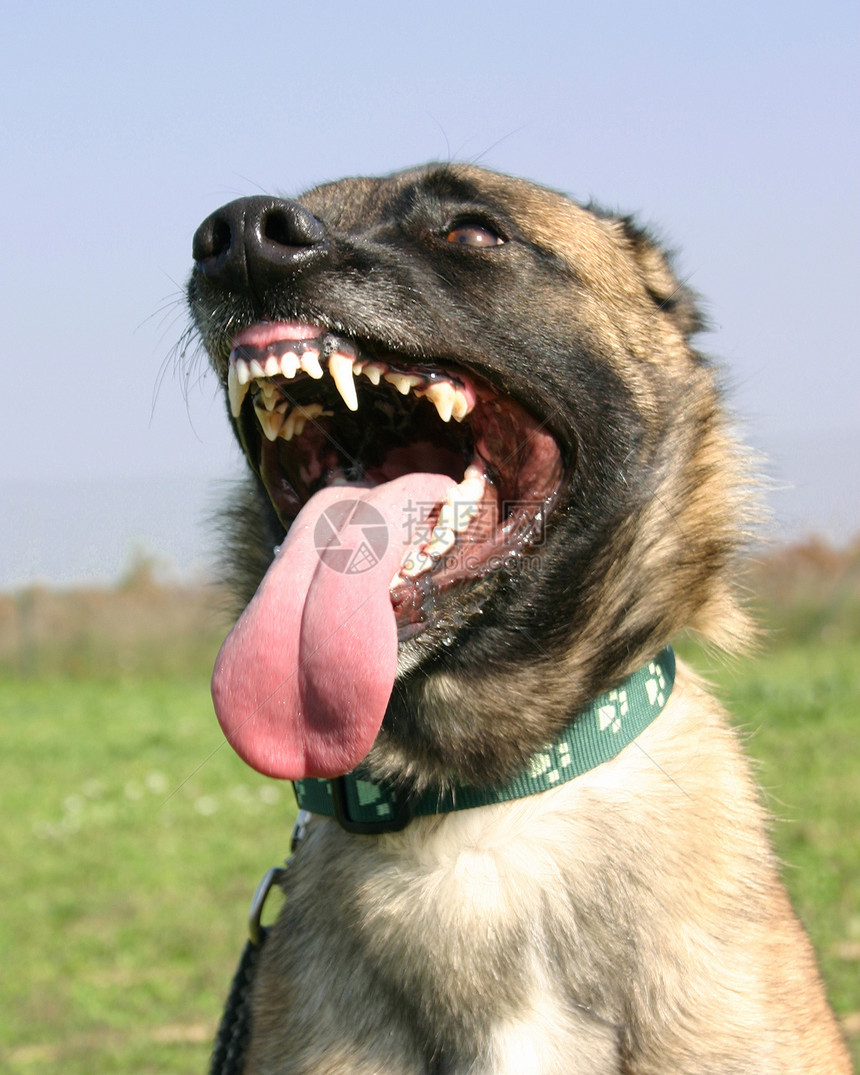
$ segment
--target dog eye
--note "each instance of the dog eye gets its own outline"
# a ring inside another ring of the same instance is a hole
[[[446,242],[482,248],[502,245],[505,241],[503,238],[486,225],[475,223],[464,222],[453,227],[446,236]]]

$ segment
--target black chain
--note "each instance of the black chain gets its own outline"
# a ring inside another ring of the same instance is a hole
[[[242,1075],[250,1029],[250,994],[257,965],[268,931],[264,929],[259,946],[247,941],[232,981],[213,1047],[209,1075]]]

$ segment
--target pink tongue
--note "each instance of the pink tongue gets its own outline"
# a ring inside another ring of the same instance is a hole
[[[366,756],[378,734],[393,686],[397,661],[397,629],[388,586],[407,548],[418,539],[417,523],[432,505],[443,499],[454,481],[445,475],[413,473],[370,489],[346,485],[321,490],[303,507],[255,596],[221,648],[213,673],[212,692],[217,716],[228,741],[245,761],[264,774],[282,778],[333,777],[350,771]]]

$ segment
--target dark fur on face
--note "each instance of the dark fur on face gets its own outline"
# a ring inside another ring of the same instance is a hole
[[[629,220],[589,211],[550,191],[464,166],[429,166],[385,179],[354,179],[316,188],[298,201],[320,223],[320,246],[290,272],[248,269],[239,281],[195,272],[188,291],[197,327],[223,381],[232,338],[255,322],[298,319],[319,324],[356,343],[361,354],[393,356],[407,366],[466,370],[522,404],[556,438],[564,471],[541,528],[540,543],[490,574],[438,593],[429,624],[402,647],[403,662],[383,730],[368,761],[373,773],[420,784],[443,779],[480,783],[507,778],[587,700],[621,679],[681,629],[691,628],[729,648],[746,639],[747,625],[735,606],[727,583],[739,531],[738,473],[726,434],[712,369],[688,342],[702,324],[691,294],[674,276],[663,252]],[[234,427],[256,475],[255,492],[238,507],[231,559],[243,602],[253,594],[284,531],[259,476],[261,432],[247,401]],[[490,247],[446,241],[453,228],[481,226],[504,242]]]

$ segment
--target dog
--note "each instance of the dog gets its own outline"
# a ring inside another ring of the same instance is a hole
[[[296,783],[302,836],[281,881],[286,903],[256,955],[243,1071],[300,1075],[644,1075],[848,1072],[851,1068],[805,935],[790,908],[767,835],[768,821],[734,730],[701,681],[666,648],[677,633],[689,630],[728,652],[747,646],[754,632],[735,594],[735,567],[750,517],[743,459],[729,432],[716,372],[690,341],[703,326],[696,298],[674,273],[669,257],[640,225],[536,185],[466,165],[444,164],[318,186],[294,201],[260,195],[230,202],[196,231],[188,296],[194,328],[222,385],[232,427],[248,462],[248,484],[228,513],[224,569],[243,612],[219,654],[212,682],[216,711],[230,743],[257,771]]]

